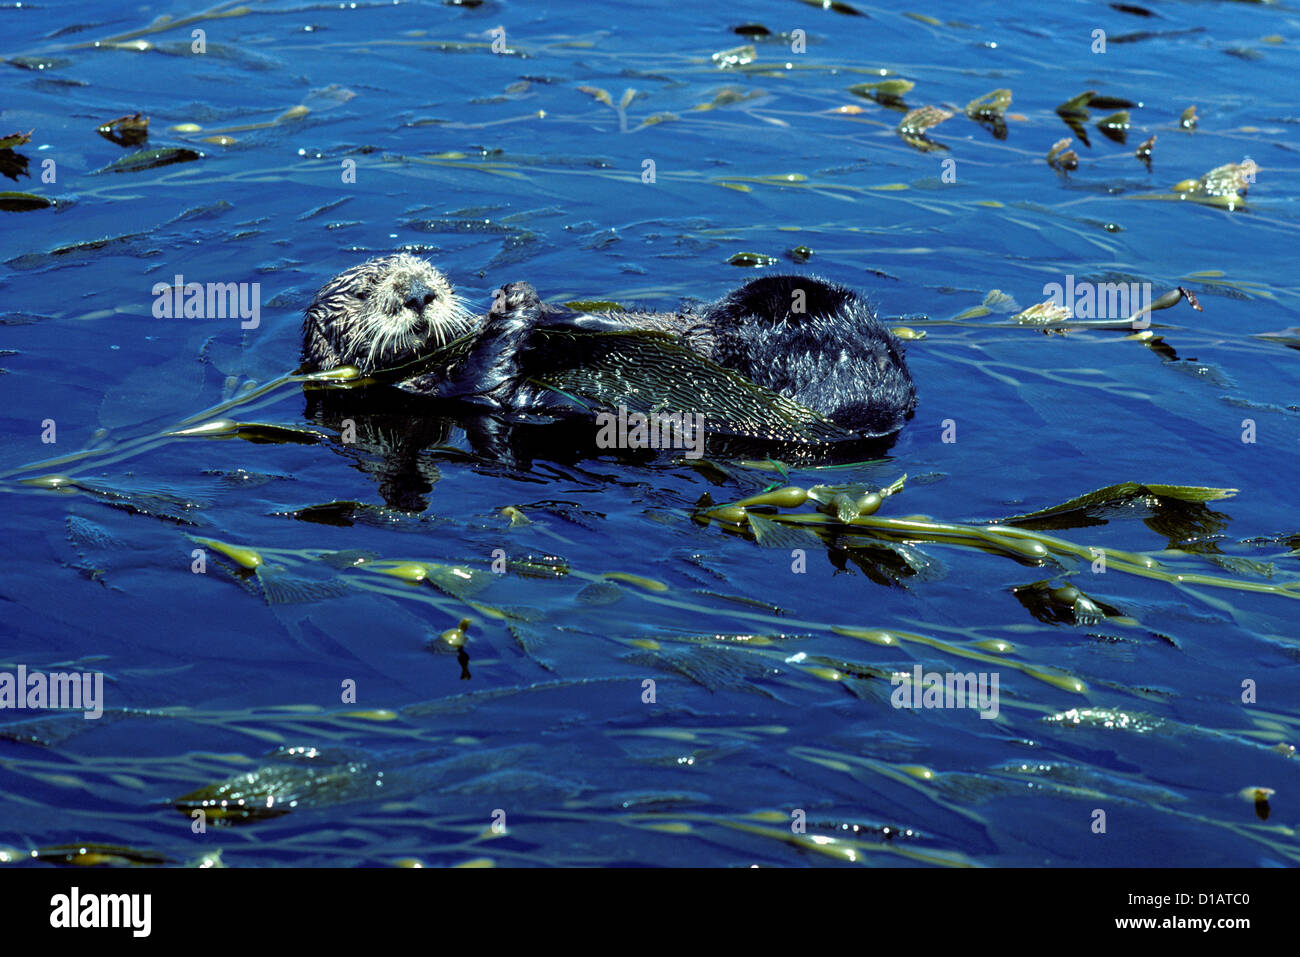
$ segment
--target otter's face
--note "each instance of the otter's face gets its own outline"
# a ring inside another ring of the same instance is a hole
[[[371,260],[337,275],[321,288],[305,314],[303,356],[307,368],[321,370],[347,365],[357,366],[364,375],[410,362],[468,332],[477,322],[445,277],[426,261],[405,253]]]

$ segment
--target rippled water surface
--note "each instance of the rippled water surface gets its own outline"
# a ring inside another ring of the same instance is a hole
[[[0,844],[59,862],[61,844],[118,846],[106,859],[192,863],[219,852],[225,864],[784,865],[1292,865],[1299,859],[1297,657],[1297,374],[1300,13],[1294,5],[1144,1],[1148,16],[1096,2],[861,5],[835,10],[789,0],[722,3],[127,3],[0,6],[1,135],[32,132],[5,160],[5,189],[54,200],[54,207],[0,212],[0,411],[6,548],[0,590],[0,670],[102,672],[103,718],[12,710],[0,716]],[[394,248],[427,255],[480,311],[499,284],[525,278],[548,300],[601,299],[670,309],[684,297],[714,297],[757,273],[728,261],[748,252],[860,289],[888,321],[926,334],[907,348],[920,405],[887,457],[828,472],[724,458],[577,456],[543,428],[515,460],[483,455],[469,420],[427,418],[413,444],[411,415],[363,420],[351,445],[294,381],[259,391],[296,367],[302,308],[333,273]],[[907,477],[876,515],[982,525],[1124,482],[1237,490],[1198,504],[1141,492],[1032,526],[1063,546],[1045,560],[917,533],[886,548],[840,532],[761,542],[692,517],[702,496],[723,505],[777,484],[887,486]],[[1153,335],[1086,327],[1055,335],[1008,321],[1066,278],[1184,287],[1198,300],[1155,313]],[[893,673],[996,673],[999,713],[892,707]],[[183,281],[259,283],[260,320],[155,318],[153,288]],[[905,112],[848,91],[883,74],[915,82],[904,104],[952,109],[925,151],[895,132]],[[1170,187],[1247,158],[1258,166],[1243,209],[1179,200]],[[189,161],[104,171],[133,152],[96,133],[99,124],[139,111],[149,118],[147,149]],[[1096,127],[1119,106],[1092,106],[1080,139],[1054,108],[1086,91],[1134,103],[1123,145]],[[961,114],[968,101],[1009,88],[1005,139]],[[164,435],[217,417],[259,426],[238,434]],[[1080,164],[1067,175],[1044,159],[1067,136]],[[441,635],[468,618],[461,655]],[[1155,134],[1149,172],[1133,152]]]

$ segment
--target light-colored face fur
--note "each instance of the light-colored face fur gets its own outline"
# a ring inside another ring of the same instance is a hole
[[[304,325],[303,359],[309,368],[319,370],[354,364],[365,374],[410,362],[470,331],[478,321],[444,276],[425,260],[403,253],[371,260],[338,274],[320,289],[307,310]]]

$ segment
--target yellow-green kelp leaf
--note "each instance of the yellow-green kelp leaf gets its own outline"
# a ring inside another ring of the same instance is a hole
[[[712,54],[712,62],[720,68],[725,69],[750,64],[757,59],[756,48],[752,44],[740,46]]]
[[[660,581],[643,576],[621,572],[606,572],[601,577],[608,580],[625,582],[652,592],[665,592],[669,590],[668,585]]]
[[[1003,115],[1013,99],[1011,90],[1004,88],[999,88],[969,102],[965,108],[966,115],[973,120],[990,119]]]
[[[61,866],[107,867],[138,866],[163,866],[177,863],[163,855],[125,846],[86,842],[43,847],[29,852],[28,859]]]
[[[1201,504],[1229,498],[1237,494],[1238,489],[1154,484],[1125,482],[1098,489],[1070,499],[1057,505],[1002,519],[998,524],[1011,525],[1032,525],[1046,519],[1055,519],[1075,513],[1086,513],[1094,516],[1103,510],[1137,502],[1151,508],[1158,508],[1170,501]]]
[[[848,88],[848,92],[893,108],[904,108],[903,97],[915,87],[914,81],[901,78],[892,78],[876,82],[857,84]]]
[[[1062,303],[1057,303],[1055,299],[1049,299],[1023,310],[1012,317],[1011,321],[1029,325],[1061,322],[1072,318],[1072,312],[1068,304]]]
[[[1061,623],[1086,626],[1092,626],[1108,619],[1112,620],[1123,619],[1123,613],[1117,608],[1087,595],[1075,586],[1068,583],[1055,585],[1050,581],[1045,580],[1011,588],[1012,593],[1023,606],[1037,619],[1049,624]],[[1133,619],[1127,619],[1121,623],[1129,623]]]
[[[996,139],[1005,139],[1007,135],[1005,112],[1012,100],[1011,89],[999,88],[969,102],[965,108],[966,116],[990,129]]]
[[[1088,105],[1096,95],[1096,91],[1089,90],[1074,97],[1057,106],[1055,112],[1063,117],[1073,117],[1085,120],[1089,116]]]
[[[1115,142],[1122,144],[1126,142],[1127,133],[1131,126],[1130,113],[1126,110],[1121,110],[1097,121],[1096,127],[1108,138]]]
[[[1059,171],[1071,171],[1077,169],[1079,160],[1077,153],[1069,148],[1072,142],[1071,138],[1067,137],[1061,139],[1054,143],[1046,158],[1048,164]]]
[[[747,90],[742,87],[734,86],[726,86],[715,95],[711,101],[695,105],[691,109],[695,111],[708,111],[763,96],[764,92],[760,90]]]
[[[926,131],[954,116],[951,111],[931,105],[927,105],[913,110],[906,114],[898,125],[897,130],[900,137],[911,146],[924,152],[947,149],[946,145],[930,140],[926,135]]]
[[[148,133],[149,119],[137,111],[100,124],[96,128],[96,133],[113,142],[125,146],[135,146],[141,144],[147,139]]]
[[[0,210],[8,212],[19,212],[50,208],[56,205],[55,201],[46,198],[32,193],[13,191],[2,191],[0,195]]]
[[[813,529],[797,526],[783,525],[754,512],[749,512],[746,517],[749,528],[753,532],[756,543],[762,547],[789,550],[799,548],[820,548],[823,542]]]
[[[1232,210],[1244,205],[1246,194],[1250,185],[1255,184],[1258,168],[1253,160],[1247,159],[1240,163],[1229,163],[1215,168],[1196,180],[1184,180],[1174,185],[1170,190],[1183,198]]]
[[[0,138],[0,149],[9,149],[29,143],[34,129],[26,133],[18,132]]]
[[[311,429],[265,423],[242,423],[227,419],[214,419],[196,426],[164,433],[166,437],[239,438],[258,444],[317,444],[327,437],[323,434]]]
[[[608,91],[600,88],[589,86],[578,86],[579,91],[588,95],[607,106],[613,107],[612,98]]]
[[[780,261],[777,257],[751,252],[739,252],[728,258],[727,262],[734,266],[754,268],[759,268],[774,265]]]
[[[254,569],[264,564],[264,560],[261,554],[254,549],[212,539],[189,536],[192,541],[204,547],[209,548],[222,554],[234,561],[245,569]]]
[[[626,311],[626,307],[616,301],[602,300],[574,300],[563,303],[568,308],[583,312],[621,312]]]
[[[367,768],[365,763],[353,761],[346,764],[321,767],[306,765],[267,766],[252,772],[240,774],[181,796],[173,802],[178,811],[188,816],[201,809],[210,820],[223,823],[244,823],[286,815],[302,804],[312,807],[328,806],[376,794],[382,784],[383,772]]]
[[[180,147],[166,147],[140,151],[126,156],[94,172],[94,174],[135,172],[180,163],[196,161],[204,157],[203,153],[192,149]]]
[[[1157,138],[1157,134],[1153,134],[1137,146],[1135,152],[1135,156],[1142,161],[1149,171],[1151,170],[1153,150]]]

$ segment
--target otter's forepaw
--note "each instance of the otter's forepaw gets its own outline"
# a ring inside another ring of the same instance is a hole
[[[529,282],[519,281],[507,284],[495,290],[489,315],[496,316],[514,315],[522,311],[532,311],[540,308],[541,302],[533,286]]]

